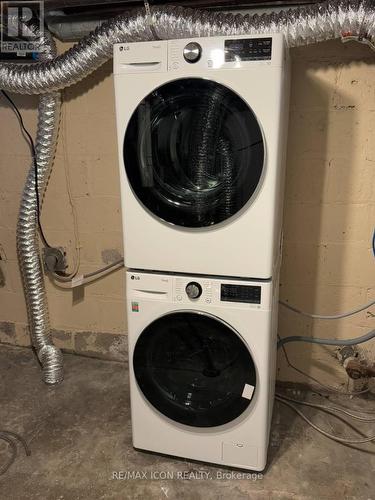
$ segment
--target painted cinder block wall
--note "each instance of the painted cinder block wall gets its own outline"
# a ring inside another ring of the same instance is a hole
[[[375,56],[367,47],[333,41],[292,50],[292,79],[284,219],[284,238],[280,293],[282,298],[303,309],[325,314],[350,309],[371,299],[375,294],[375,262],[371,248],[371,235],[375,222]],[[64,91],[64,103],[56,160],[43,207],[42,221],[49,243],[66,247],[71,266],[73,267],[77,243],[80,247],[81,273],[90,272],[123,254],[112,69],[111,61],[83,82]],[[52,327],[56,344],[70,351],[126,361],[126,327],[124,271],[119,271],[95,283],[74,291],[59,289],[46,278]],[[0,110],[0,343],[29,345],[26,310],[16,256],[15,231],[20,195],[30,161],[28,148],[21,135],[15,115],[1,98]],[[342,338],[360,335],[374,327],[374,317],[364,312],[352,318],[333,322],[310,320],[280,309],[280,336],[299,334]],[[290,357],[296,365],[328,383],[345,383],[346,376],[333,355],[333,350],[324,347],[295,344],[287,346]],[[30,131],[35,134],[37,97],[14,96]],[[278,379],[294,381],[306,381],[288,368],[281,353],[278,365]],[[366,348],[371,356],[375,356],[375,346],[369,344]],[[79,238],[78,244],[74,232],[75,217]],[[69,46],[59,44],[60,52]]]

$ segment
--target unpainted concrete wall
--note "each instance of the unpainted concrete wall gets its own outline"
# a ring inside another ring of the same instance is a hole
[[[282,298],[305,310],[326,313],[350,309],[375,297],[375,262],[371,248],[371,236],[375,221],[375,60],[373,52],[364,46],[333,41],[291,51],[293,64],[284,221],[285,239],[280,293]],[[123,253],[113,85],[110,62],[80,84],[65,90],[61,129],[56,160],[43,208],[42,223],[50,244],[65,246],[72,266],[77,243],[74,233],[73,206],[76,211],[81,259],[81,273],[90,272],[100,267],[112,257]],[[57,345],[78,352],[124,360],[126,356],[126,328],[124,270],[77,291],[59,290],[46,279],[52,324]],[[28,148],[21,135],[16,117],[0,98],[0,342],[22,345],[29,345],[26,312],[15,250],[15,230],[20,196],[30,159]],[[374,327],[374,317],[366,311],[350,319],[333,322],[307,320],[281,308],[279,332],[282,336],[296,334],[335,337],[350,337],[359,335]],[[345,382],[344,372],[333,357],[333,349],[296,343],[288,346],[291,359],[300,367],[329,383]],[[15,96],[29,130],[35,134],[37,98]],[[305,380],[288,368],[280,354],[278,377],[284,380],[300,381]],[[368,345],[368,354],[374,356],[375,348]]]

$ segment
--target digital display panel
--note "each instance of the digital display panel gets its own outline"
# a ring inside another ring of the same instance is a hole
[[[236,285],[226,284],[221,284],[221,300],[231,302],[239,302],[257,304],[261,303],[261,286]]]
[[[247,61],[266,60],[271,60],[272,50],[272,37],[267,38],[257,38],[245,39],[225,40],[225,62]]]

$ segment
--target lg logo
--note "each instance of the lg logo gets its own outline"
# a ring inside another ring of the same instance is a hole
[[[140,280],[140,276],[131,275],[131,280]]]
[[[130,46],[120,46],[119,48],[120,52],[124,51],[128,51],[130,50]]]

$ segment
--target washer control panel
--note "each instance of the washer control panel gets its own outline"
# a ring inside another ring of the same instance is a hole
[[[127,270],[127,291],[128,299],[138,307],[144,302],[164,302],[174,304],[183,308],[220,307],[226,307],[234,309],[242,309],[269,310],[272,305],[272,290],[275,284],[271,281],[261,281],[202,276],[196,275],[192,276],[186,275],[162,274]]]
[[[192,278],[179,276],[175,276],[173,280],[173,298],[175,302],[183,304],[196,304],[217,305],[225,303],[232,303],[233,306],[238,305],[239,307],[248,306],[256,308],[260,308],[263,299],[262,292],[262,284],[253,283],[249,284],[236,280],[229,280],[209,279],[205,277],[200,278],[196,277]]]

